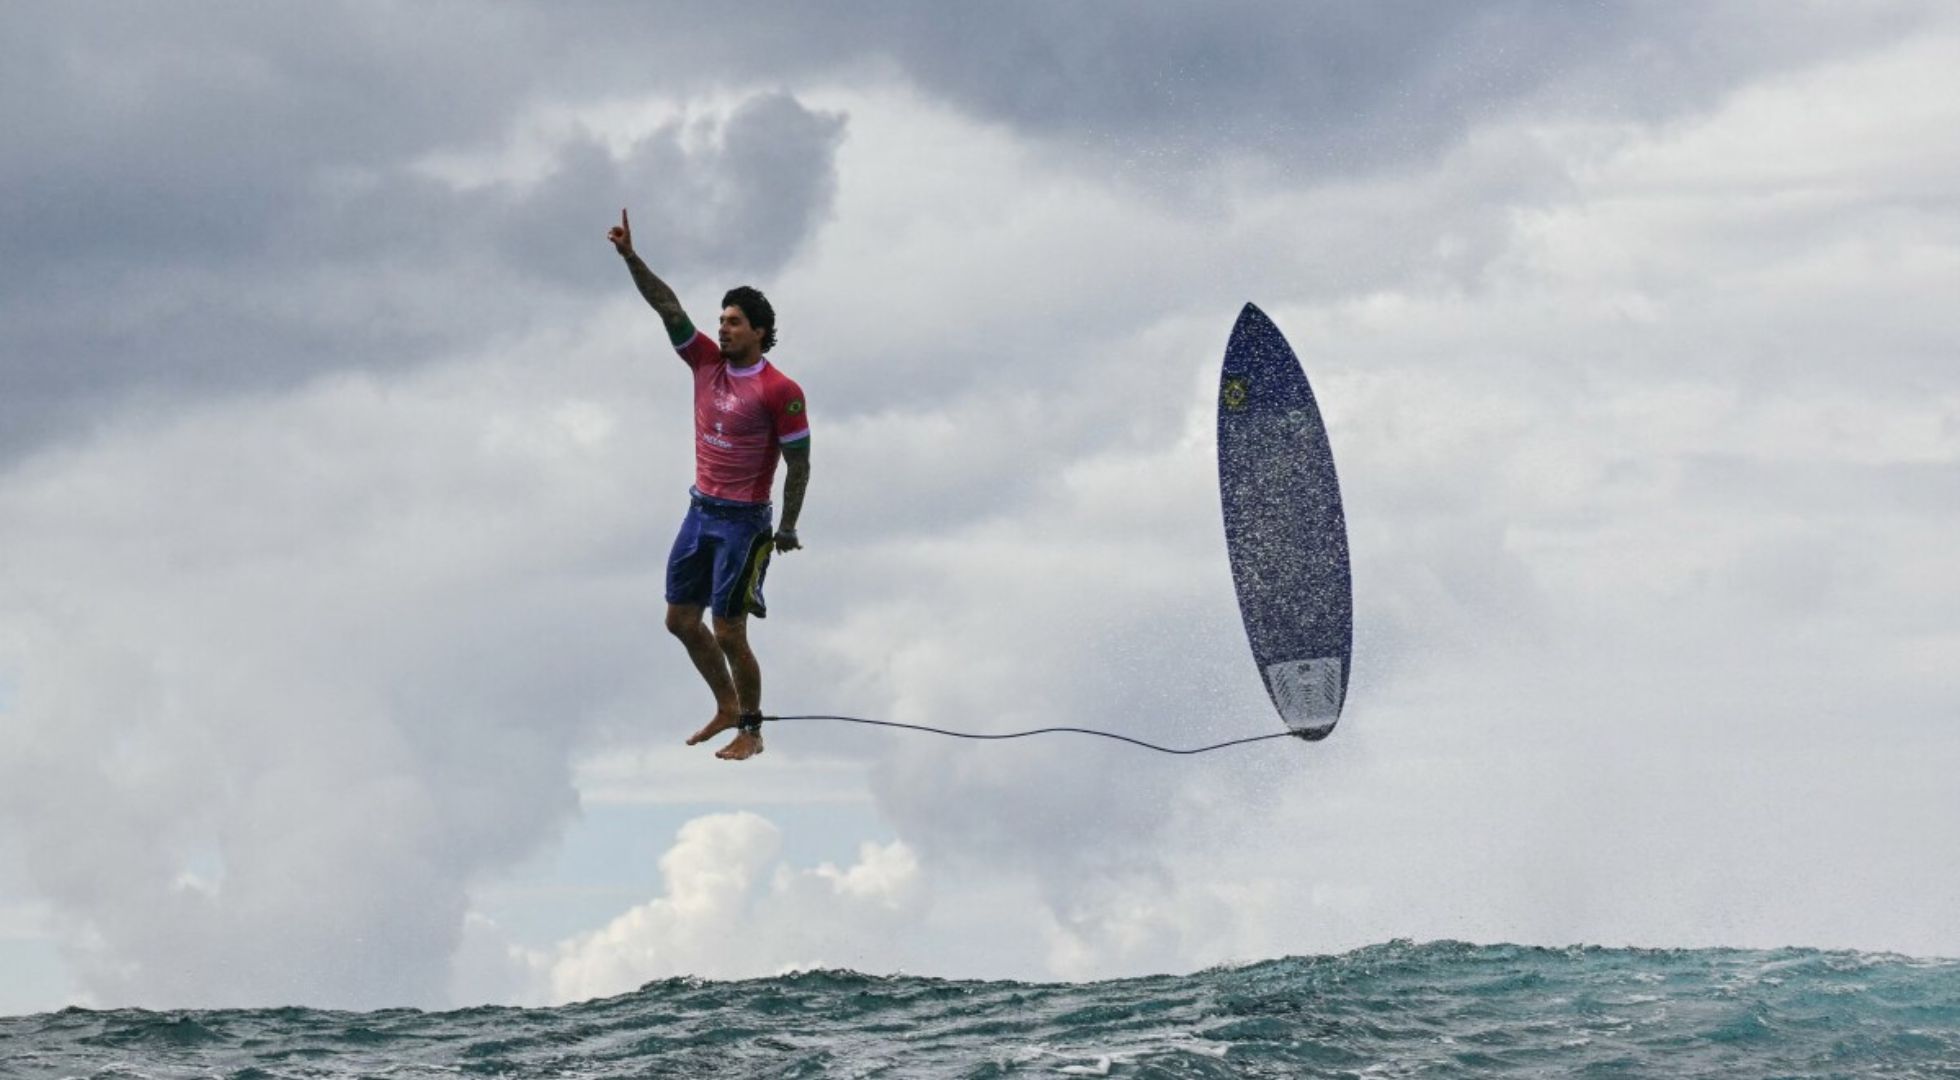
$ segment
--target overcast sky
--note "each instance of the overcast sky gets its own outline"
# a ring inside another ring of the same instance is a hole
[[[943,976],[1091,979],[1348,948],[1391,938],[1667,946],[1827,946],[1960,956],[1960,559],[1960,14],[1942,3],[1279,3],[761,4],[620,4],[9,5],[0,11],[0,1006],[552,1003],[623,991],[672,974],[743,978],[811,964]],[[1212,429],[1217,363],[1240,305],[1258,302],[1289,336],[1317,387],[1342,475],[1355,563],[1357,640],[1347,714],[1335,737],[1174,759],[1067,735],[991,745],[812,723],[772,727],[765,757],[736,767],[681,745],[713,703],[661,622],[663,561],[692,475],[689,382],[603,235],[625,205],[646,258],[702,322],[729,285],[760,284],[780,313],[776,362],[806,388],[815,442],[802,550],[772,566],[769,618],[752,628],[772,712],[836,712],[987,732],[1069,722],[1185,745],[1278,729],[1239,632],[1218,514]]]

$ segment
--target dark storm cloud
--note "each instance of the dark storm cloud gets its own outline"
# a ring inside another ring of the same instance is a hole
[[[500,251],[511,263],[570,285],[610,289],[623,279],[611,259],[593,259],[593,244],[582,242],[616,220],[619,207],[632,209],[635,246],[663,274],[677,267],[730,274],[768,272],[786,262],[827,214],[835,189],[833,158],[845,128],[841,117],[811,112],[786,93],[750,97],[729,115],[710,151],[689,152],[682,124],[669,125],[640,141],[622,162],[594,140],[566,146],[551,177],[515,199],[500,191],[487,194],[477,216],[497,222]]]
[[[1520,107],[1658,118],[1696,107],[1761,70],[1825,55],[1906,25],[1887,5],[1764,12],[1754,4],[1667,6],[1515,0],[1469,5],[1286,2],[1219,7],[1177,4],[789,5],[731,15],[714,5],[590,6],[342,3],[296,9],[247,4],[10,6],[0,13],[0,124],[8,131],[0,207],[0,461],[96,422],[143,389],[166,397],[281,386],[328,369],[409,365],[537,319],[575,318],[549,303],[617,285],[590,235],[620,205],[635,205],[668,270],[763,275],[802,245],[830,206],[840,121],[810,113],[777,87],[894,67],[924,92],[1044,140],[1057,156],[1147,183],[1177,182],[1217,155],[1252,158],[1326,178],[1434,155],[1481,118]],[[710,91],[768,92],[734,114],[706,154],[671,128],[617,162],[596,140],[563,144],[555,168],[536,187],[456,190],[408,170],[428,154],[499,147],[528,107]]]
[[[1914,22],[1897,4],[1803,8],[1747,2],[1686,5],[1508,0],[1469,4],[1281,0],[1223,5],[1097,1],[1058,4],[1024,0],[989,5],[828,5],[809,24],[803,50],[886,55],[922,87],[980,115],[1126,163],[1128,176],[1181,172],[1216,155],[1257,158],[1315,175],[1342,174],[1434,155],[1479,120],[1526,106],[1548,112],[1653,120],[1708,106],[1717,95],[1768,70],[1830,56],[1905,32]]]
[[[327,370],[410,366],[553,313],[552,300],[619,286],[619,273],[602,233],[625,204],[635,207],[641,247],[661,255],[663,268],[758,274],[773,269],[803,244],[829,208],[842,118],[814,114],[786,94],[762,94],[696,131],[673,125],[649,135],[620,161],[593,137],[565,141],[541,181],[456,189],[413,168],[433,152],[498,148],[527,104],[645,90],[675,64],[617,41],[594,54],[539,32],[536,10],[340,5],[295,16],[247,5],[181,9],[9,8],[0,31],[0,116],[10,133],[0,177],[9,197],[0,204],[0,461],[97,422],[140,392],[153,399],[284,386]]]
[[[674,127],[653,134],[620,161],[594,140],[575,140],[563,147],[551,173],[534,186],[499,184],[463,192],[401,168],[348,192],[299,182],[287,197],[234,206],[237,249],[226,239],[172,253],[167,229],[149,231],[123,249],[39,259],[40,272],[0,301],[0,350],[8,392],[0,402],[0,456],[28,448],[133,390],[206,393],[285,385],[326,370],[396,368],[439,358],[466,343],[554,316],[553,298],[612,294],[624,280],[602,233],[623,206],[634,207],[636,244],[667,273],[762,274],[782,265],[826,215],[834,187],[832,158],[843,131],[841,118],[812,113],[785,95],[758,97],[733,112],[708,150],[685,150]]]
[[[492,16],[466,19],[452,49],[426,48],[445,7],[417,7],[427,17],[409,17],[386,8],[327,5],[305,11],[250,5],[115,5],[9,6],[0,51],[1,113],[11,134],[0,174],[11,195],[0,213],[9,241],[43,257],[124,259],[139,254],[193,263],[257,251],[269,242],[267,222],[305,202],[308,182],[324,169],[385,168],[438,142],[465,143],[491,135],[526,89],[521,67],[507,62],[517,45]],[[10,277],[36,268],[10,259]]]

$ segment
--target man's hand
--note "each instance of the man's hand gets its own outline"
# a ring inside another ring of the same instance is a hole
[[[776,551],[780,553],[802,548],[795,529],[780,529],[775,534],[774,540]]]
[[[608,240],[612,242],[618,252],[623,258],[633,254],[630,226],[626,210],[622,208],[620,225],[610,228],[607,235]]]

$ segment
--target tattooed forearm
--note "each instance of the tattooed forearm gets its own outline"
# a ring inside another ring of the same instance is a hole
[[[786,471],[783,514],[781,524],[782,529],[793,531],[803,503],[810,473],[808,450],[806,446],[799,454],[786,454]]]
[[[692,325],[682,308],[674,291],[647,267],[636,253],[625,254],[624,259],[641,294],[665,322],[671,334],[678,335]]]

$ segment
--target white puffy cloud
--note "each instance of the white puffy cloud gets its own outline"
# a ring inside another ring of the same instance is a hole
[[[878,943],[906,932],[924,909],[923,883],[917,856],[903,841],[861,845],[858,862],[843,868],[827,863],[799,869],[782,862],[780,832],[769,820],[751,812],[708,815],[687,822],[659,863],[664,893],[614,918],[608,925],[526,958],[544,978],[549,1001],[572,1001],[621,993],[658,978],[686,975],[716,978],[756,977],[793,969],[845,966],[887,970],[890,956]]]

